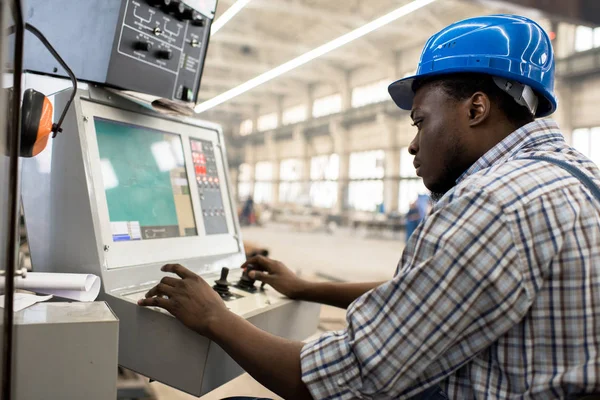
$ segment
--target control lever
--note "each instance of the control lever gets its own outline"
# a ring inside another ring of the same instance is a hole
[[[215,281],[213,288],[223,299],[228,299],[231,295],[229,288],[230,284],[227,279],[229,273],[229,269],[226,267],[222,267],[221,274],[219,279]]]
[[[257,288],[254,286],[255,280],[255,279],[250,278],[249,273],[254,270],[256,269],[252,266],[248,266],[243,272],[241,277],[237,284],[236,283],[236,287],[242,290],[252,293],[256,292]]]

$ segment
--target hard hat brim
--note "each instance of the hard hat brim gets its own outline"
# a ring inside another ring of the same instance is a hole
[[[420,76],[415,75],[409,77],[398,80],[389,85],[388,92],[395,103],[400,109],[411,111],[415,94],[412,88],[415,81]]]

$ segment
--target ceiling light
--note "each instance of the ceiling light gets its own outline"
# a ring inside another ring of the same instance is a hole
[[[437,0],[415,0],[352,31],[295,58],[242,84],[223,93],[213,98],[196,105],[194,109],[196,113],[200,113],[219,105],[258,86],[311,61],[331,51],[341,47],[400,18],[409,14],[432,3]],[[234,6],[243,1],[239,0]],[[223,17],[216,21],[219,22]]]
[[[211,28],[211,36],[213,35],[223,27],[230,20],[243,8],[252,0],[238,0],[225,11],[213,24]]]

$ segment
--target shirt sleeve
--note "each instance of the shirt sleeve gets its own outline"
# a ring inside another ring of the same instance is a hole
[[[347,315],[348,326],[345,330],[326,334],[316,341],[305,345],[301,353],[302,379],[315,399],[350,399],[355,398],[384,399],[409,398],[437,383],[465,364],[521,320],[531,305],[533,296],[523,283],[520,261],[508,223],[500,207],[494,203],[483,190],[463,194],[438,207],[417,230],[406,248],[395,278],[360,297],[349,307]]]

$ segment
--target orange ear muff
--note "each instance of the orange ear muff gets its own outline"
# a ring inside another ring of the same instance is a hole
[[[52,132],[52,126],[53,108],[51,103],[45,95],[32,89],[27,89],[24,94],[23,98],[21,128],[21,140],[20,153],[21,157],[34,157],[44,150],[48,142],[49,137]]]

